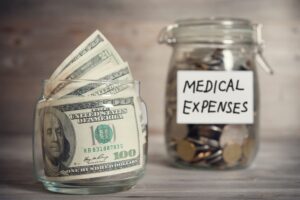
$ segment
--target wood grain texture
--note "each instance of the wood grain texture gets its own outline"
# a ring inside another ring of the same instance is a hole
[[[259,199],[282,200],[300,199],[300,156],[299,151],[300,139],[299,135],[291,134],[287,137],[279,134],[277,137],[271,137],[263,138],[261,142],[261,147],[257,158],[254,163],[250,168],[243,170],[220,171],[186,170],[174,168],[168,163],[163,142],[163,137],[157,135],[150,137],[149,145],[149,158],[145,176],[139,181],[135,188],[125,192],[103,195],[68,195],[56,194],[48,192],[43,188],[41,183],[37,182],[32,175],[31,140],[23,136],[13,137],[9,136],[1,138],[0,143],[1,147],[0,156],[0,200],[10,200],[14,199],[23,200],[38,200],[42,199],[47,200],[56,200],[60,199],[69,200],[84,199],[88,200],[99,199],[107,199],[111,200],[118,199],[202,199],[242,200]]]
[[[7,132],[11,134],[23,134],[30,135],[32,131],[33,112],[35,103],[41,92],[42,80],[47,78],[69,53],[96,29],[100,29],[114,45],[124,59],[130,63],[135,79],[141,80],[142,95],[148,107],[149,115],[149,125],[151,132],[162,132],[164,124],[164,92],[169,59],[171,54],[171,48],[157,44],[156,39],[161,28],[179,18],[198,18],[212,16],[224,16],[245,18],[265,24],[263,35],[266,42],[265,54],[275,71],[275,76],[269,76],[259,69],[259,80],[261,87],[261,126],[265,133],[280,129],[283,135],[288,131],[299,132],[300,105],[298,101],[300,94],[299,86],[300,82],[300,0],[255,0],[251,1],[243,0],[224,0],[206,1],[190,0],[186,1],[174,0],[158,1],[160,0],[143,1],[125,0],[121,1],[115,0],[105,1],[83,0],[62,1],[56,0],[47,1],[29,0],[1,0],[0,5],[0,117],[1,129],[0,134]]]

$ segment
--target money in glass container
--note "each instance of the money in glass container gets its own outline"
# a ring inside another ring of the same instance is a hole
[[[262,56],[261,25],[253,23],[247,20],[226,18],[211,18],[207,19],[198,19],[180,20],[162,30],[159,37],[159,42],[167,44],[174,48],[167,79],[165,113],[166,120],[165,131],[166,144],[169,157],[172,163],[179,167],[190,168],[223,169],[245,168],[251,164],[256,154],[258,147],[258,129],[259,105],[258,84],[256,68],[257,61],[264,61],[259,63],[267,72],[271,73],[271,69],[265,61]]]
[[[35,113],[35,128],[33,138],[34,171],[37,179],[42,182],[46,189],[53,192],[73,194],[89,194],[118,192],[132,188],[144,174],[147,157],[147,114],[145,104],[140,96],[139,90],[140,82],[133,80],[128,63],[124,62],[110,43],[99,31],[95,31],[67,57],[44,84],[42,96],[37,103]]]

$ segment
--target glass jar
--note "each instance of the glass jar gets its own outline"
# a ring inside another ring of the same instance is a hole
[[[261,25],[252,23],[248,20],[225,18],[209,18],[207,19],[197,19],[181,20],[164,28],[159,35],[159,42],[170,45],[173,49],[167,80],[165,110],[165,138],[168,155],[172,163],[178,167],[193,168],[222,169],[244,168],[250,165],[256,155],[258,147],[259,105],[258,83],[256,63],[259,63],[267,72],[272,73],[271,69],[263,58],[262,54]]]
[[[81,80],[69,80],[58,83],[65,88],[65,95],[61,96],[53,96],[50,98],[41,97],[37,104],[35,114],[35,128],[33,138],[33,146],[34,170],[36,178],[41,181],[46,189],[53,192],[76,194],[110,193],[129,189],[134,186],[139,179],[143,176],[147,158],[147,114],[145,105],[140,96],[139,87],[140,83],[137,81],[105,81]],[[44,85],[48,85],[50,81],[45,81]],[[79,96],[79,89],[81,92]]]

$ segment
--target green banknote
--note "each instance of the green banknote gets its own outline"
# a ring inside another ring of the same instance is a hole
[[[108,43],[108,41],[105,37],[100,31],[97,30],[92,34],[75,49],[62,63],[58,66],[49,79],[52,80],[58,76],[61,72],[73,63],[77,62],[76,61],[87,53],[92,51],[95,48],[104,43]]]
[[[124,63],[124,64],[116,66],[110,67],[106,70],[102,71],[101,73],[97,73],[97,79],[93,80],[81,81],[76,81],[66,86],[60,91],[56,93],[52,96],[53,99],[64,98],[68,98],[76,96],[99,96],[116,94],[121,92],[128,88],[135,86],[135,83],[131,80],[133,80],[128,63]]]
[[[45,174],[49,180],[70,180],[91,178],[108,176],[137,170],[143,166],[144,159],[143,150],[143,146],[145,142],[145,137],[142,132],[142,127],[139,115],[141,111],[138,102],[136,95],[127,96],[115,95],[114,98],[102,98],[96,97],[73,98],[39,102],[36,111],[36,131],[38,132],[42,142],[43,155]]]

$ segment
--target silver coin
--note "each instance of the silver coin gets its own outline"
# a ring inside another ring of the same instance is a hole
[[[205,159],[209,162],[212,160],[214,160],[214,159],[219,157],[222,156],[222,152],[223,154],[222,150],[219,150],[215,152]]]
[[[219,142],[217,140],[211,139],[204,137],[199,137],[199,141],[201,141],[203,143],[213,147],[218,148],[219,146]]]
[[[220,136],[222,132],[222,129],[219,127],[214,125],[206,126],[201,126],[203,125],[199,126],[199,136],[207,137],[207,138],[219,141]]]
[[[223,157],[221,156],[217,156],[219,157],[215,157],[215,158],[208,161],[208,163],[212,165],[218,163],[223,160]]]
[[[201,141],[191,138],[187,138],[188,141],[192,142],[196,145],[197,149],[197,150],[202,151],[211,149],[212,148],[208,145],[203,143],[201,143]]]

